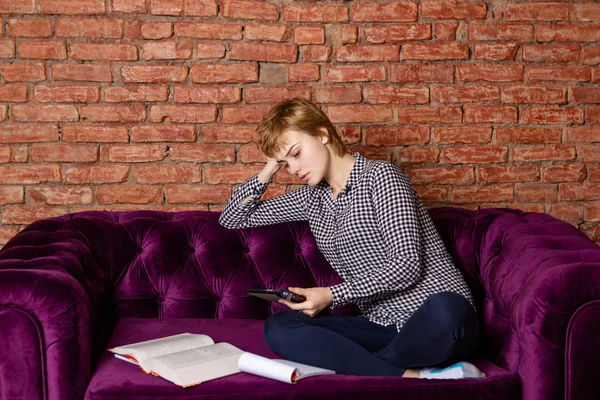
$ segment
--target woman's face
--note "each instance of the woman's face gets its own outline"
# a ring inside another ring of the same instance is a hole
[[[292,175],[313,186],[318,185],[326,175],[330,161],[330,153],[328,149],[325,145],[328,141],[327,136],[316,137],[302,131],[287,131],[282,135],[280,148],[275,154],[275,158],[279,161],[284,162],[284,168]]]

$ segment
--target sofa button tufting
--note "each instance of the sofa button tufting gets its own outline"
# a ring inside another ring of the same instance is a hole
[[[243,252],[247,254],[250,252],[250,249],[246,247],[244,249],[243,247]]]
[[[295,248],[296,253],[300,253],[302,252],[302,248],[298,246],[298,247]]]
[[[141,254],[143,252],[143,248],[142,247],[138,247],[136,250],[136,251],[137,254]]]
[[[189,247],[188,249],[188,253],[190,254],[194,254],[196,250],[195,247]]]

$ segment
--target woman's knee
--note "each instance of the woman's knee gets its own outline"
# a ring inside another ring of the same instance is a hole
[[[433,312],[434,324],[442,330],[446,330],[448,335],[454,338],[455,342],[454,346],[456,351],[463,352],[469,352],[478,339],[479,333],[479,324],[477,314],[468,300],[461,295],[453,292],[441,292],[430,296],[427,300],[435,311]]]
[[[293,335],[293,330],[306,326],[309,322],[310,317],[296,311],[288,310],[273,314],[267,318],[264,328],[264,337],[265,341],[270,348],[275,351],[290,340]]]
[[[478,335],[478,318],[476,313],[469,301],[459,294],[451,292],[440,292],[431,296],[425,301],[426,309],[424,310],[428,316],[430,326],[435,326],[438,334],[446,334],[458,340],[464,339],[476,340]]]

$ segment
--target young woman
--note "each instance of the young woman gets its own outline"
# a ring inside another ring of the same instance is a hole
[[[424,378],[477,378],[485,376],[471,363],[462,362],[474,348],[479,335],[478,320],[471,294],[462,276],[455,266],[431,220],[407,177],[394,164],[365,158],[357,153],[349,153],[328,117],[313,103],[299,99],[290,99],[272,108],[258,125],[259,145],[269,160],[263,170],[238,187],[220,216],[220,224],[232,230],[300,220],[308,221],[319,249],[345,282],[329,287],[300,288],[290,287],[291,291],[306,297],[303,303],[280,301],[292,310],[273,314],[267,319],[264,332],[266,342],[275,353],[286,359],[330,369],[343,374]],[[272,179],[281,166],[308,185],[277,198],[259,201]],[[357,304],[361,312],[361,316],[333,316],[320,311],[347,303]],[[433,366],[449,366],[443,369],[424,368]]]

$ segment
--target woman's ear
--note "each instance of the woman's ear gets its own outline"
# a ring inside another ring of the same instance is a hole
[[[323,144],[327,144],[329,141],[329,133],[326,128],[319,128],[320,133],[321,133],[320,137],[321,141]]]

